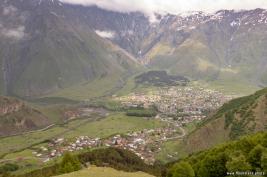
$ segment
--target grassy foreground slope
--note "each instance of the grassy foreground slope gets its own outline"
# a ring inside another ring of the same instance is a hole
[[[71,173],[58,176],[59,177],[95,177],[131,177],[152,177],[154,176],[141,172],[125,172],[116,170],[111,168],[103,167],[91,167],[87,169],[86,169],[76,172]]]
[[[194,131],[186,138],[185,143],[186,149],[189,153],[205,149],[217,144],[224,142],[228,140],[234,140],[244,135],[252,134],[257,132],[266,130],[267,124],[267,88],[259,91],[252,95],[235,99],[225,104],[212,116],[204,122]]]

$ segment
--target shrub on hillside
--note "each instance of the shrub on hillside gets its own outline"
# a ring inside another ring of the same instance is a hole
[[[71,172],[80,170],[82,167],[80,162],[77,157],[69,153],[65,153],[67,154],[64,154],[62,161],[59,166],[59,172],[62,173],[69,173]]]
[[[7,172],[11,172],[15,171],[19,169],[19,166],[16,164],[9,163],[5,164],[1,166],[0,167],[0,174],[7,173]]]
[[[179,163],[174,165],[171,169],[167,176],[168,177],[195,177],[195,174],[193,169],[191,165],[187,162],[181,162]]]

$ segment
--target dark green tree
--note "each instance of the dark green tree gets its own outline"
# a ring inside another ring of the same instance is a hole
[[[236,147],[238,149],[242,149],[243,152],[248,153],[250,152],[252,148],[254,148],[257,144],[254,140],[253,138],[245,137],[242,138],[237,142]]]
[[[248,160],[254,169],[259,168],[261,168],[261,158],[263,151],[264,153],[265,148],[259,144],[260,145],[255,146],[249,153],[248,158]]]
[[[63,157],[61,164],[60,162],[59,171],[61,173],[69,173],[71,172],[80,170],[82,167],[80,162],[77,157],[69,153],[65,153]]]
[[[267,175],[267,151],[266,151],[262,153],[261,160],[261,167],[263,170],[265,174],[266,177]]]
[[[175,164],[171,169],[168,175],[168,177],[195,177],[195,174],[193,169],[189,163],[187,162],[182,162]]]
[[[246,160],[245,156],[242,154],[241,154],[237,157],[232,157],[228,162],[227,160],[226,167],[229,172],[245,171],[247,171],[251,170],[252,167],[251,166]]]
[[[216,155],[207,155],[202,161],[200,165],[200,167],[198,171],[197,176],[202,177],[222,177],[227,175],[226,163],[227,159],[225,154],[224,153],[220,153]]]
[[[261,139],[261,144],[265,147],[267,148],[267,134],[266,132],[263,136],[262,141]]]
[[[5,164],[1,166],[0,167],[0,173],[12,172],[18,170],[19,168],[20,167],[16,164],[9,163]]]

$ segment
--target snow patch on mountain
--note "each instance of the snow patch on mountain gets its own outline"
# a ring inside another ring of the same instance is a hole
[[[4,36],[8,38],[19,40],[25,37],[26,33],[25,35],[25,27],[23,26],[19,26],[15,28],[6,28],[2,26],[4,25],[0,25],[0,35]]]
[[[103,38],[113,39],[115,37],[115,33],[112,31],[107,31],[95,30],[95,33],[99,36]]]
[[[240,21],[239,20],[237,21],[235,20],[230,23],[230,24],[232,27],[236,26],[240,26]]]

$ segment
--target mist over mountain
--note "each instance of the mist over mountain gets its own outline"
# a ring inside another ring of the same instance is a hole
[[[2,93],[7,94],[23,96],[34,96],[52,92],[79,83],[84,83],[89,82],[96,78],[100,78],[109,75],[121,75],[125,72],[132,72],[137,65],[135,61],[125,54],[125,52],[99,36],[93,31],[83,17],[82,13],[78,13],[75,8],[64,5],[58,1],[41,1],[37,0],[23,1],[12,0],[8,1],[1,1],[0,29],[1,33],[0,51],[1,65],[0,83]]]
[[[86,6],[65,4],[57,0],[19,0],[5,0],[0,3],[1,14],[0,19],[0,48],[1,71],[0,78],[1,94],[25,96],[36,96],[49,93],[81,83],[87,83],[97,78],[101,78],[115,74],[119,81],[126,73],[133,72],[142,66],[137,63],[142,63],[151,69],[166,70],[171,73],[183,75],[192,79],[213,81],[217,80],[224,81],[241,82],[245,84],[260,86],[266,85],[267,54],[265,49],[267,44],[266,36],[267,18],[267,11],[262,9],[236,11],[222,10],[215,13],[193,12],[177,15],[168,14],[162,15],[156,14],[157,22],[152,23],[146,15],[140,12],[117,12],[101,9],[95,6]]]

